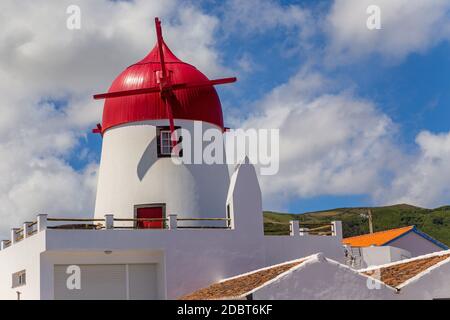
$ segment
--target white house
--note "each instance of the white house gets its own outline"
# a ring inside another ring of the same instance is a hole
[[[446,245],[433,238],[427,234],[421,231],[414,226],[408,226],[406,227],[398,228],[377,232],[346,238],[342,241],[346,247],[349,264],[358,269],[373,266],[380,265],[426,254],[449,249]]]
[[[225,130],[220,102],[213,85],[235,81],[231,78],[210,81],[199,70],[175,57],[162,40],[160,26],[157,19],[158,44],[145,58],[124,70],[114,81],[108,93],[95,96],[105,99],[102,122],[94,131],[101,134],[103,138],[95,211],[92,217],[86,219],[40,216],[34,221],[12,229],[10,239],[2,241],[0,253],[0,299],[174,299],[224,278],[320,252],[337,261],[343,261],[342,228],[339,221],[322,226],[323,233],[299,231],[298,222],[291,222],[291,236],[264,236],[261,193],[254,166],[246,158],[237,166],[230,178],[226,164],[203,164],[176,163],[175,159],[181,157],[177,144],[184,143],[189,133],[195,137],[198,123],[204,130],[214,129],[222,134]],[[174,141],[172,133],[179,127],[185,131]],[[207,146],[200,144],[200,153]]]

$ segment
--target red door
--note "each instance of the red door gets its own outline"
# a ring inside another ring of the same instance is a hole
[[[153,207],[149,207],[137,208],[137,217],[138,219],[145,218],[156,218],[160,219],[163,218],[163,207],[161,206],[155,206]],[[160,221],[138,221],[137,225],[139,229],[163,229],[164,224],[162,220]]]

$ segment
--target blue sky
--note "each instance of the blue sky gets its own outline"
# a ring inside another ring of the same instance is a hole
[[[414,52],[399,60],[393,62],[379,54],[371,54],[356,62],[331,68],[316,66],[324,75],[341,80],[343,85],[351,86],[358,96],[375,102],[380,109],[394,121],[399,128],[398,140],[399,146],[409,153],[415,153],[417,148],[415,141],[417,135],[424,130],[434,133],[444,133],[449,131],[450,107],[450,46],[448,42],[442,42],[425,52]],[[282,28],[278,28],[269,32],[248,38],[239,35],[224,42],[222,47],[228,64],[232,64],[237,55],[244,52],[250,56],[253,63],[260,67],[250,76],[243,79],[239,84],[243,89],[242,97],[226,97],[225,104],[241,106],[246,99],[256,100],[267,91],[293,76],[308,60],[308,53],[300,51],[286,56],[285,50],[293,43],[289,39],[289,32]],[[367,194],[350,194],[348,195],[320,195],[304,198],[299,197],[290,201],[287,209],[292,212],[300,212],[327,209],[337,207],[373,205],[373,202]],[[331,1],[323,1],[319,3],[314,1],[279,1],[282,6],[298,5],[313,10],[318,17],[330,9]],[[311,41],[314,45],[317,53],[321,54],[322,47],[326,45],[322,34],[318,33]]]
[[[15,19],[0,19],[0,88],[2,95],[0,126],[0,214],[6,227],[19,224],[40,212],[78,216],[93,213],[102,138],[89,132],[101,120],[102,102],[92,100],[92,94],[105,91],[114,79],[124,68],[145,56],[155,43],[153,20],[156,15],[162,19],[166,42],[179,58],[196,66],[211,78],[237,76],[239,80],[236,84],[218,87],[227,126],[235,127],[276,128],[280,130],[280,171],[276,176],[260,177],[265,209],[300,212],[348,206],[385,205],[404,202],[425,207],[435,207],[450,203],[450,127],[448,122],[450,98],[450,1],[369,0],[280,1],[270,0],[136,1],[43,0],[39,2],[4,0],[1,13]],[[377,4],[381,10],[381,30],[369,30],[366,26],[368,4]],[[68,5],[78,5],[82,14],[80,30],[71,30],[66,27]]]

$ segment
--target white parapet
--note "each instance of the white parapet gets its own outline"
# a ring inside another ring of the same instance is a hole
[[[342,223],[341,221],[332,221],[332,235],[337,237],[341,239],[343,238]]]
[[[291,221],[290,222],[290,235],[293,236],[299,236],[300,232],[299,227],[299,221],[297,220],[293,220]]]
[[[263,224],[262,196],[255,168],[250,162],[249,158],[247,156],[235,169],[234,173],[232,175],[226,203],[227,215],[231,220],[231,229],[236,230],[245,230],[249,237],[252,237],[264,235]]]
[[[9,244],[9,240],[2,240],[1,243],[1,250],[3,250],[7,248]]]
[[[170,214],[168,217],[168,226],[169,230],[176,230],[177,228],[177,215],[175,214]]]
[[[308,234],[308,228],[299,228],[299,235],[302,236],[307,236]]]
[[[45,230],[46,230],[47,226],[47,214],[39,214],[37,217],[37,231],[39,232]]]
[[[11,244],[15,244],[17,242],[18,238],[17,233],[19,229],[20,228],[11,228]]]
[[[33,223],[29,222],[24,222],[23,225],[23,237],[25,238],[29,237],[30,229],[30,225]]]
[[[105,221],[105,230],[114,229],[114,215],[112,214],[106,214],[104,215]]]

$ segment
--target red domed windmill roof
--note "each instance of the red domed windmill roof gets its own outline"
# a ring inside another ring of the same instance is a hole
[[[94,95],[94,99],[106,99],[104,105],[102,125],[98,124],[94,132],[103,134],[107,129],[121,124],[145,120],[168,119],[172,132],[174,129],[174,119],[183,119],[196,120],[208,122],[224,128],[222,111],[220,101],[214,85],[236,82],[236,78],[229,78],[210,80],[202,73],[193,66],[181,61],[172,53],[163,40],[160,20],[155,18],[157,38],[157,43],[151,52],[143,59],[124,70],[113,82],[108,93]]]

